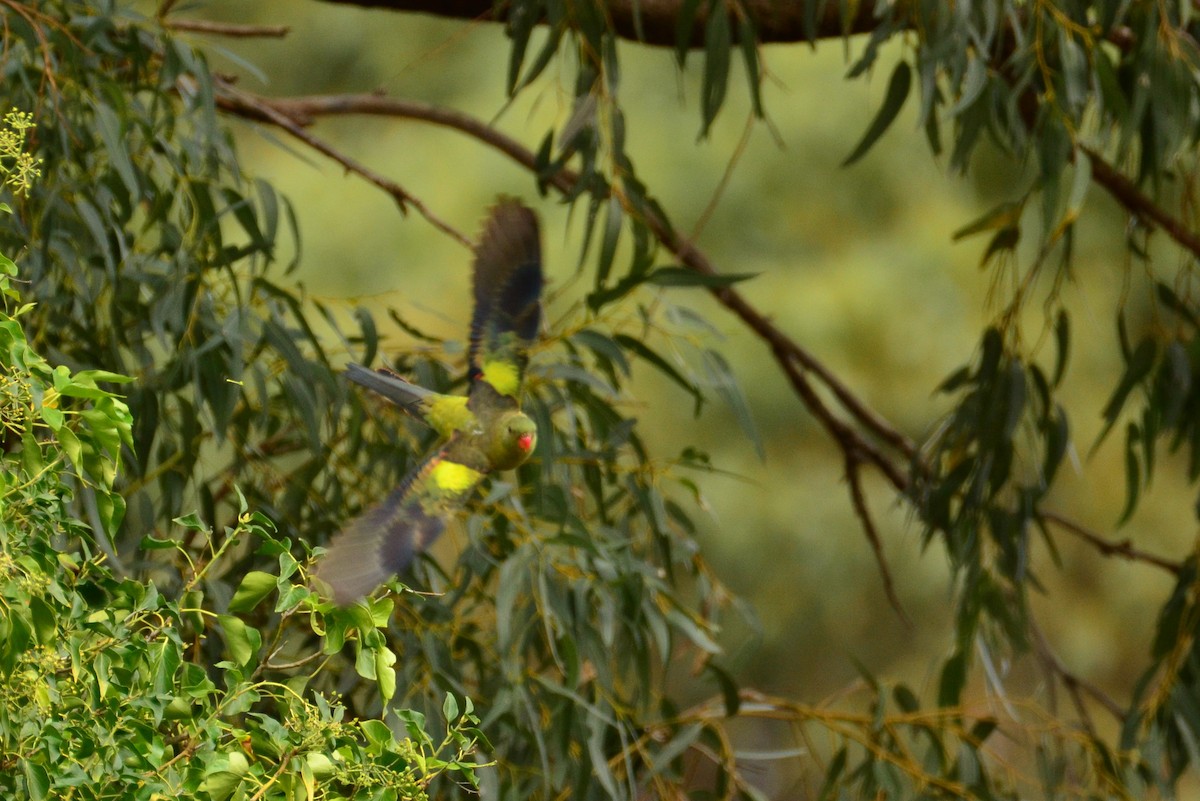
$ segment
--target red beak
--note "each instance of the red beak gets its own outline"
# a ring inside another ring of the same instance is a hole
[[[533,434],[525,433],[518,436],[518,446],[523,451],[528,451],[532,448],[533,442]]]

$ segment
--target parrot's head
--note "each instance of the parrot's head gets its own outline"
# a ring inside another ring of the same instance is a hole
[[[537,439],[537,430],[535,422],[522,412],[517,411],[505,416],[500,425],[498,441],[494,442],[492,460],[494,469],[505,470],[514,468],[525,462],[536,447]]]

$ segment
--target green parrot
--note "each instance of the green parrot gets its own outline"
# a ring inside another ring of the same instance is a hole
[[[538,440],[535,422],[520,410],[519,400],[529,345],[538,333],[541,315],[540,298],[543,282],[537,217],[517,200],[502,199],[491,211],[474,254],[474,311],[471,324],[468,360],[469,393],[465,396],[442,395],[409,382],[394,373],[349,364],[347,378],[378,393],[428,422],[445,440],[380,503],[350,522],[330,543],[314,574],[338,605],[351,604],[403,569],[445,529],[446,521],[488,473],[515,468],[528,459]]]

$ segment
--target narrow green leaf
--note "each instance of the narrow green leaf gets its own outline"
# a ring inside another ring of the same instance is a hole
[[[746,397],[730,366],[723,356],[715,350],[705,349],[703,362],[709,379],[714,389],[730,409],[739,426],[753,445],[760,459],[765,459],[765,448]]]
[[[988,66],[985,59],[977,56],[969,60],[960,88],[959,99],[945,112],[948,117],[954,117],[974,104],[987,85],[989,74]]]
[[[759,60],[757,36],[757,32],[753,21],[749,14],[741,14],[738,18],[738,36],[751,98],[752,109],[756,117],[762,118],[764,114],[761,97],[762,72]]]
[[[119,114],[106,104],[98,102],[94,105],[96,127],[104,143],[112,168],[116,171],[129,193],[135,197],[139,195],[138,184],[126,145],[126,139],[121,123]]]
[[[687,56],[690,51],[700,0],[682,0],[676,15],[675,26],[675,53],[677,62],[681,68],[685,65]]]
[[[705,664],[705,668],[716,680],[720,689],[725,709],[725,714],[730,717],[736,716],[740,708],[740,696],[737,684],[730,674],[716,664],[713,660],[709,659]]]
[[[1056,357],[1052,383],[1056,388],[1063,378],[1067,366],[1070,349],[1070,321],[1067,313],[1065,309],[1059,311],[1055,323]]]
[[[703,397],[698,387],[694,384],[662,357],[636,338],[623,334],[615,334],[614,338],[625,350],[633,353],[659,370],[681,387],[691,394],[695,401],[695,410],[697,414],[703,402]]]
[[[662,774],[670,771],[672,762],[685,753],[696,741],[704,729],[706,724],[702,723],[691,723],[676,731],[669,741],[656,753],[651,755],[651,775]]]
[[[675,266],[669,266],[656,269],[647,275],[646,282],[654,285],[666,287],[726,287],[756,277],[758,273],[718,274],[712,274],[702,273],[688,268]]]
[[[609,198],[607,205],[605,223],[597,265],[595,286],[598,291],[604,287],[610,273],[621,231],[624,215],[619,199],[614,195]]]
[[[723,104],[727,88],[732,46],[729,12],[726,7],[725,0],[709,0],[708,17],[705,32],[705,63],[702,87],[701,107],[703,120],[701,136],[706,136]]]
[[[955,241],[986,231],[1018,227],[1022,208],[1022,203],[1004,202],[991,209],[978,218],[955,231],[951,238]]]
[[[851,153],[842,163],[842,167],[849,166],[864,156],[895,120],[903,106],[911,88],[911,69],[907,62],[901,61],[897,65],[892,74],[883,104],[861,140]]]
[[[515,94],[519,83],[526,50],[533,30],[537,21],[534,14],[535,4],[530,2],[518,2],[513,4],[507,16],[507,33],[512,42],[510,52],[506,89],[509,95]]]
[[[948,659],[943,666],[939,682],[938,703],[940,707],[944,708],[957,706],[961,698],[962,691],[965,686],[967,670],[967,659],[963,651],[959,649]]]
[[[918,698],[908,686],[904,684],[897,684],[893,689],[892,694],[894,699],[901,710],[907,713],[911,713],[915,712],[919,709],[920,705]]]
[[[1083,151],[1075,150],[1074,173],[1068,198],[1066,214],[1064,222],[1069,223],[1074,222],[1080,215],[1092,178],[1091,160]]]
[[[836,791],[840,783],[841,776],[845,769],[848,758],[847,750],[844,745],[835,754],[826,767],[824,781],[818,797],[822,801],[827,801],[831,799],[842,797]]]
[[[1012,361],[1009,365],[1006,383],[1007,387],[1007,395],[1004,406],[1005,412],[1002,435],[1005,440],[1011,439],[1023,415],[1027,398],[1026,376],[1023,366],[1017,361]]]
[[[1130,392],[1149,374],[1157,358],[1158,350],[1156,342],[1148,337],[1141,340],[1129,358],[1123,375],[1102,413],[1106,423],[1096,442],[1103,439],[1115,421],[1126,401]]]
[[[1127,428],[1127,434],[1125,451],[1126,481],[1126,501],[1125,506],[1118,520],[1118,525],[1122,525],[1129,520],[1137,506],[1142,485],[1140,464],[1137,455],[1137,446],[1140,440],[1140,432],[1135,423],[1130,423]]]
[[[1200,330],[1200,320],[1193,309],[1177,295],[1173,289],[1164,283],[1156,282],[1155,290],[1159,301],[1186,320],[1195,328]]]

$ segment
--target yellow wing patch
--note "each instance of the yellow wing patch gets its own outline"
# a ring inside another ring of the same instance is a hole
[[[483,473],[459,463],[443,459],[436,462],[431,471],[431,478],[439,491],[455,495],[463,493],[474,487],[483,477]]]
[[[511,362],[499,361],[485,361],[482,367],[483,378],[500,394],[514,397],[518,394],[520,387],[520,374],[517,366]]]
[[[468,398],[464,396],[444,396],[437,399],[430,405],[427,420],[434,429],[447,438],[455,431],[470,431],[476,424],[476,417],[467,407]]]

